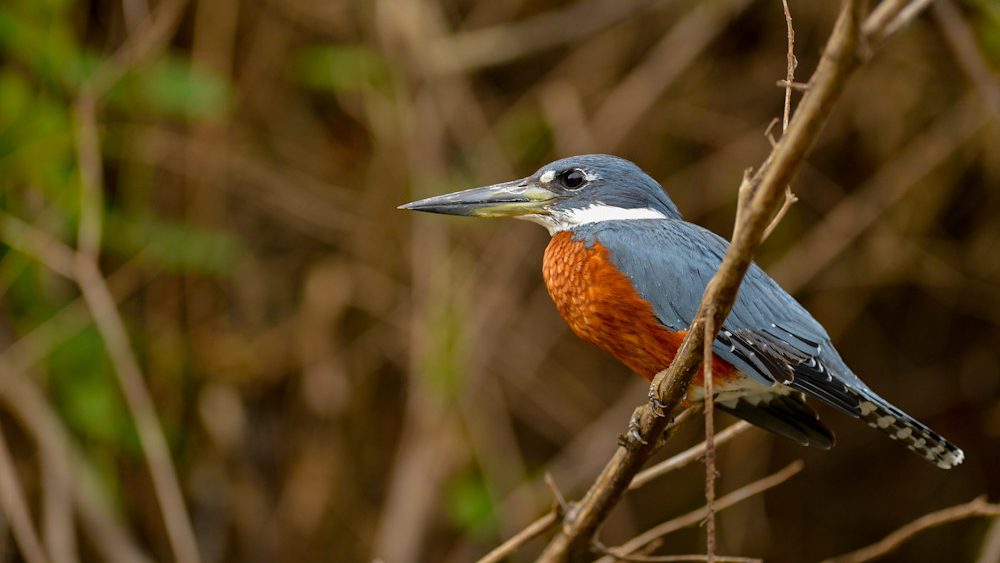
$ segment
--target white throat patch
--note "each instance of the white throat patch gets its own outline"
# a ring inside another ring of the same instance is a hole
[[[525,215],[517,218],[541,224],[553,235],[558,232],[568,230],[576,226],[606,221],[619,220],[666,219],[665,215],[659,211],[649,208],[625,208],[601,204],[595,204],[587,207],[554,212],[550,215]]]

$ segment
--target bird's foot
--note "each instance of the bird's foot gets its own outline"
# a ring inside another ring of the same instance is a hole
[[[640,406],[635,409],[632,414],[629,421],[626,433],[618,436],[618,445],[627,449],[636,444],[646,445],[648,443],[642,436],[640,430],[640,424],[643,407]]]
[[[662,418],[666,416],[666,403],[660,401],[656,394],[651,389],[648,399],[652,413],[655,417]]]

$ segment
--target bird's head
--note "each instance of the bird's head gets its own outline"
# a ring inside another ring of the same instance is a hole
[[[484,217],[514,217],[540,223],[553,233],[584,224],[616,219],[680,219],[680,213],[659,184],[632,162],[611,155],[579,155],[555,161],[542,167],[528,178],[441,195],[402,205],[401,209],[456,215]]]

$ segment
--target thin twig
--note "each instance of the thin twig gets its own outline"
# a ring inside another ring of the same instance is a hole
[[[792,90],[796,88],[794,80],[794,73],[797,66],[797,60],[794,54],[794,30],[787,0],[781,0],[786,23],[787,37],[787,56],[786,77],[785,81],[779,81],[779,85],[785,85],[785,95],[782,122],[782,134],[787,130],[791,112],[791,104]],[[790,208],[798,199],[792,191],[790,186],[786,186],[784,200],[781,207],[777,212],[764,232],[763,240],[767,240]]]
[[[769,237],[781,221],[793,204],[799,200],[792,191],[790,187],[786,187],[784,200],[781,207],[775,215],[766,229],[762,238],[765,240]]]
[[[62,242],[46,232],[5,212],[0,211],[0,240],[14,249],[37,260],[54,272],[72,280],[75,258],[75,254],[73,250]]]
[[[55,348],[92,324],[92,319],[81,296],[77,298],[20,337],[0,352],[0,365],[8,366],[15,372],[28,371],[32,366],[46,357]],[[109,286],[115,296],[117,302],[121,302],[140,287],[140,271],[138,266],[145,258],[145,250],[141,250],[106,278]],[[9,217],[0,212],[0,232]],[[6,239],[6,235],[0,233],[0,238]],[[32,256],[32,252],[21,252]]]
[[[776,85],[783,88],[789,88],[796,91],[805,92],[809,90],[809,84],[800,82],[791,82],[783,79],[776,81]]]
[[[612,549],[613,553],[619,556],[634,553],[649,543],[668,534],[690,526],[696,525],[705,518],[707,508],[703,507],[660,524]],[[716,500],[716,510],[721,511],[761,493],[782,483],[802,470],[804,466],[802,460],[797,460],[778,472],[746,485]],[[611,558],[602,558],[596,563],[611,563]]]
[[[710,308],[706,316],[703,352],[703,361],[705,436],[705,460],[706,538],[706,560],[710,563],[714,563],[716,550],[715,488],[716,478],[714,416],[713,345],[716,330],[715,316]]]
[[[544,480],[551,492],[556,503],[560,510],[564,512],[567,507],[567,501],[555,482],[554,479],[550,473],[546,472],[544,475]]]
[[[662,476],[667,473],[686,466],[702,457],[705,453],[706,442],[701,443],[675,455],[637,474],[629,486],[629,490],[635,490]],[[745,421],[738,421],[715,436],[715,446],[719,447],[754,426]]]
[[[675,416],[667,426],[657,443],[656,448],[657,450],[664,445],[667,439],[679,428],[685,423],[701,412],[703,408],[703,404],[699,403],[695,403],[687,408],[679,414]]]
[[[886,38],[894,33],[914,19],[931,4],[932,0],[914,0],[903,7],[903,8],[895,19],[893,19],[883,33],[882,37]]]
[[[77,264],[76,279],[85,300],[92,313],[98,331],[101,335],[125,399],[126,405],[135,422],[137,434],[151,474],[153,486],[175,558],[183,562],[196,562],[200,559],[192,526],[189,518],[168,445],[158,422],[154,405],[137,360],[130,344],[128,334],[113,297],[95,261],[81,257]]]
[[[615,147],[621,143],[661,97],[664,90],[695,62],[704,49],[725,30],[729,22],[750,5],[748,0],[712,0],[697,4],[662,37],[644,59],[608,93],[593,115],[592,128],[602,147]]]
[[[894,550],[917,534],[930,528],[973,517],[995,517],[1000,516],[1000,504],[989,504],[984,495],[967,503],[927,514],[898,529],[876,543],[864,548],[826,560],[824,563],[860,563],[873,560],[886,555]]]
[[[787,131],[791,110],[791,100],[794,81],[794,74],[797,64],[796,58],[794,54],[794,31],[790,12],[787,0],[781,0],[786,23],[787,35],[787,65],[785,85],[785,96],[782,123],[782,131]]]
[[[556,511],[551,511],[539,518],[481,558],[477,563],[497,563],[512,555],[524,544],[547,531],[558,523],[560,516]]]
[[[18,478],[18,474],[1,429],[0,430],[0,511],[8,517],[14,537],[27,563],[46,563],[49,559],[44,550],[38,533],[34,525],[29,511],[25,493]]]
[[[715,556],[711,558],[703,554],[675,555],[631,555],[623,556],[615,554],[610,550],[605,548],[596,550],[603,555],[609,556],[615,561],[642,563],[655,563],[664,562],[668,563],[677,562],[681,563],[688,562],[713,561],[717,563],[762,563],[763,559],[733,556]]]
[[[1000,560],[1000,517],[996,517],[986,532],[984,541],[976,563],[995,563]]]
[[[781,279],[783,287],[788,291],[794,293],[823,271],[824,267],[852,245],[862,234],[882,217],[884,212],[921,185],[920,181],[938,167],[944,160],[985,127],[990,121],[990,114],[984,111],[975,94],[971,92],[963,96],[959,102],[936,119],[898,151],[891,161],[885,164],[851,195],[843,200],[776,262],[769,268],[774,279]]]
[[[558,506],[533,522],[479,560],[481,563],[499,561],[513,553],[525,543],[558,524],[560,515],[568,508],[568,504],[553,482],[549,483],[549,473],[546,473],[546,483],[553,492]],[[631,484],[628,490],[634,490],[670,472],[688,465],[701,457],[705,450],[705,441],[698,445],[681,452],[638,474]],[[720,432],[715,445],[722,445],[752,426],[748,423],[741,421]],[[675,417],[666,431],[669,432],[695,416],[699,411],[699,407],[693,406]]]
[[[935,19],[938,23],[949,46],[961,67],[970,79],[996,118],[1000,119],[1000,83],[991,69],[975,39],[976,34],[964,20],[960,12],[950,0],[940,0],[933,5]]]
[[[582,0],[568,6],[541,13],[519,22],[504,24],[476,30],[459,32],[430,41],[423,54],[432,71],[442,73],[466,72],[479,68],[505,63],[527,55],[585,37],[633,15],[654,3],[649,0],[633,0],[609,3],[602,0]],[[565,22],[573,22],[573,26],[567,26]]]
[[[862,25],[863,37],[870,47],[877,46],[894,33],[918,15],[929,4],[929,0],[885,0],[876,7]]]
[[[196,540],[166,440],[159,425],[153,403],[116,304],[98,265],[103,217],[103,172],[97,122],[101,98],[130,68],[163,49],[174,32],[188,0],[171,0],[163,3],[136,34],[129,36],[110,61],[101,66],[81,88],[74,109],[74,133],[80,177],[80,217],[73,275],[93,316],[110,358],[131,415],[135,421],[137,432],[149,469],[170,545],[176,561],[195,562],[200,560]]]
[[[166,0],[160,4],[155,13],[149,16],[143,24],[126,38],[125,42],[118,48],[110,60],[104,62],[82,87],[81,97],[90,97],[96,102],[123,76],[131,69],[163,50],[176,28],[189,0]]]
[[[68,471],[65,476],[77,510],[75,514],[82,528],[88,532],[89,543],[93,545],[105,560],[111,563],[150,563],[150,559],[141,552],[125,526],[92,485],[96,480],[95,473],[86,460],[74,447],[59,418],[33,379],[0,361],[0,403],[4,404],[7,412],[15,417],[28,434],[33,436],[44,458],[50,456],[61,460],[65,459]]]

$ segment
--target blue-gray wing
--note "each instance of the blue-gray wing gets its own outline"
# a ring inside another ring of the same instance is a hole
[[[750,265],[732,310],[713,344],[715,354],[749,376],[765,384],[781,383],[820,399],[854,416],[860,415],[860,395],[870,391],[843,362],[822,326],[793,298],[755,264]],[[595,223],[579,227],[573,232],[589,244],[597,241],[609,250],[612,263],[629,277],[638,293],[651,304],[661,323],[673,331],[686,330],[692,322],[706,286],[719,267],[728,248],[726,240],[699,226],[679,220],[624,220]]]

